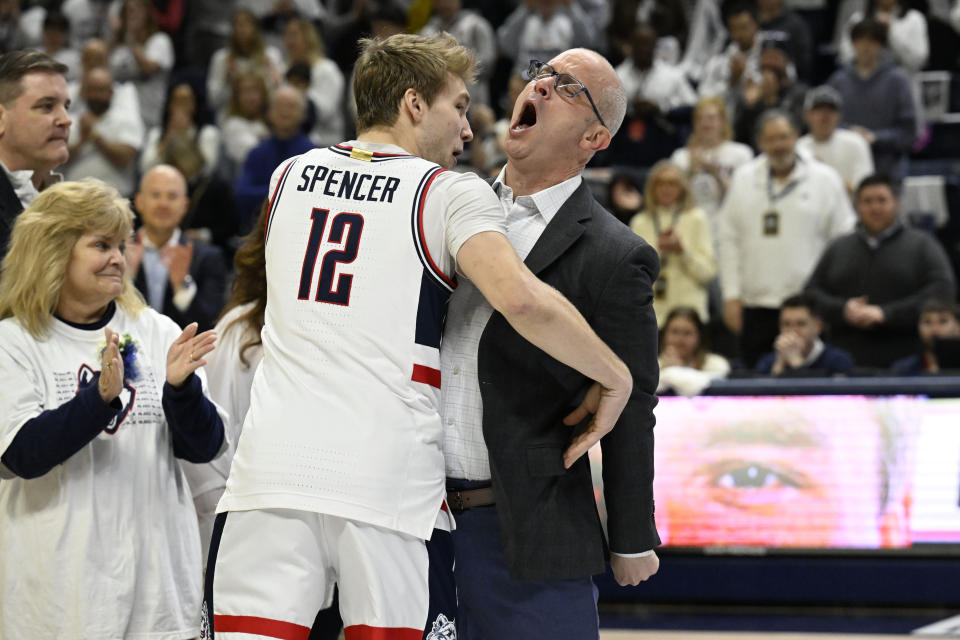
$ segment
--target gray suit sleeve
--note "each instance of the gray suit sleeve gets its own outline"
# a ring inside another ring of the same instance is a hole
[[[653,299],[652,284],[659,274],[659,261],[653,248],[645,243],[628,252],[604,286],[596,316],[589,320],[596,332],[628,365],[634,380],[632,396],[614,429],[602,439],[604,491],[608,514],[609,549],[620,554],[634,554],[652,549],[660,543],[654,520],[653,484],[654,470],[654,410],[659,371],[657,356],[658,328],[652,304]]]

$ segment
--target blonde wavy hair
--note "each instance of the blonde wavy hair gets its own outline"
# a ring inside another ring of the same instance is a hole
[[[658,181],[663,173],[672,170],[676,175],[682,190],[680,198],[681,210],[685,211],[695,206],[695,203],[685,171],[669,160],[660,160],[648,171],[644,191],[644,211],[655,211],[659,205],[655,198],[655,191]]]
[[[692,116],[692,120],[694,127],[692,132],[688,139],[688,147],[698,142],[696,128],[695,124],[700,113],[704,110],[710,108],[716,108],[723,123],[724,123],[721,136],[724,141],[728,141],[732,139],[733,135],[733,129],[729,118],[727,114],[727,107],[725,99],[720,96],[711,96],[700,99],[695,105]]]
[[[122,198],[116,189],[97,179],[89,178],[80,181],[59,183],[45,189],[17,219],[12,231],[9,250],[0,267],[0,319],[15,317],[34,338],[39,340],[45,337],[57,308],[68,265],[76,242],[84,233],[98,233],[109,236],[131,237],[134,217],[127,199]],[[134,316],[147,305],[125,273],[121,293],[114,301],[127,312]]]

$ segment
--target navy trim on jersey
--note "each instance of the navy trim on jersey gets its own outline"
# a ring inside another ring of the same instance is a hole
[[[371,152],[368,150],[363,150],[364,152],[373,154],[369,162],[380,162],[413,157],[409,154],[399,154],[376,152]],[[354,147],[348,146],[343,144],[339,144],[328,147],[329,151],[345,157],[350,157]]]
[[[279,195],[284,185],[290,169],[297,159],[293,157],[287,164],[282,172],[269,203],[267,218],[265,222],[264,237],[264,244],[266,242],[272,222]]]
[[[411,219],[413,238],[418,255],[427,272],[437,283],[451,292],[456,288],[457,284],[438,267],[430,255],[423,229],[423,210],[427,194],[432,183],[437,176],[447,170],[437,166],[427,171],[422,178],[415,194]]]
[[[111,301],[108,306],[103,316],[98,320],[91,323],[77,323],[66,319],[54,313],[54,318],[73,328],[84,330],[97,330],[102,329],[107,326],[115,314],[117,307],[115,301]]]
[[[425,268],[423,272],[420,289],[416,320],[415,342],[420,345],[439,349],[448,301],[451,294],[447,288],[437,284]]]

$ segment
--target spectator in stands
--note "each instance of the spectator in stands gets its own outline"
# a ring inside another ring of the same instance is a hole
[[[804,97],[808,87],[796,79],[793,64],[781,41],[765,39],[760,56],[760,75],[758,79],[750,77],[745,78],[740,91],[735,98],[733,118],[735,139],[744,144],[755,145],[756,122],[767,109],[776,108],[789,113],[795,122],[801,122]]]
[[[468,9],[462,9],[462,0],[433,0],[433,16],[420,32],[424,35],[434,35],[444,31],[451,34],[464,46],[473,52],[479,64],[479,70],[476,81],[467,87],[471,97],[471,108],[477,104],[491,106],[489,84],[497,54],[497,41],[492,26],[481,14]]]
[[[825,164],[796,154],[797,128],[789,114],[775,110],[763,114],[758,125],[758,143],[764,153],[735,171],[719,216],[719,272],[724,304],[724,322],[733,333],[740,336],[741,355],[747,368],[752,368],[760,356],[770,350],[779,331],[779,307],[786,298],[802,288],[828,243],[851,229],[855,221],[849,198],[838,174]]]
[[[219,129],[209,122],[205,106],[199,103],[197,93],[189,82],[181,82],[170,88],[163,107],[162,125],[151,128],[148,132],[139,161],[139,170],[142,175],[154,166],[165,162],[164,158],[166,145],[173,136],[185,136],[194,139],[203,156],[204,172],[214,172],[218,166],[221,142]]]
[[[856,230],[835,240],[822,255],[806,286],[831,329],[830,338],[832,343],[851,352],[859,366],[887,368],[895,361],[914,352],[917,346],[916,329],[922,302],[928,298],[955,299],[955,279],[946,253],[932,235],[906,226],[898,218],[898,201],[891,178],[877,174],[865,178],[856,189],[855,202],[859,220]]]
[[[731,42],[724,51],[710,58],[705,67],[698,91],[701,97],[722,96],[732,107],[736,97],[740,93],[747,78],[751,78],[755,84],[760,78],[760,56],[762,41],[757,20],[755,3],[750,0],[734,0],[724,5],[724,17],[730,36]]]
[[[807,82],[811,79],[812,65],[814,50],[812,37],[807,23],[796,13],[784,7],[784,0],[757,0],[757,15],[760,28],[767,38],[772,38],[781,42],[796,67],[796,74],[800,81]]]
[[[43,188],[61,178],[52,171],[69,159],[68,138],[72,122],[67,110],[70,100],[65,77],[66,67],[42,53],[33,51],[18,51],[0,55],[0,258],[6,255],[9,238],[16,218]]]
[[[170,36],[158,29],[152,17],[152,6],[149,0],[124,0],[120,12],[120,23],[109,60],[109,66],[117,81],[130,82],[135,86],[138,94],[140,115],[146,128],[161,125],[161,112],[167,88],[168,75],[174,64],[174,48]]]
[[[179,227],[187,211],[188,202],[186,182],[180,172],[170,165],[158,165],[147,172],[143,177],[134,202],[143,224],[135,236],[135,241],[127,245],[127,273],[152,308],[170,317],[182,328],[195,321],[201,331],[211,329],[224,304],[226,288],[226,265],[222,254],[218,248],[184,238]]]
[[[198,333],[193,325],[181,332],[172,321],[147,308],[124,273],[124,246],[131,234],[133,217],[127,202],[114,188],[93,179],[57,184],[39,195],[17,221],[0,283],[0,421],[0,512],[0,598],[4,606],[0,634],[3,638],[194,638],[200,634],[201,562],[196,515],[179,461],[209,462],[225,449],[223,420],[205,395],[204,358],[214,347],[215,335]],[[56,602],[56,616],[34,605],[40,600]]]
[[[730,370],[730,365],[723,356],[710,352],[704,325],[698,312],[695,308],[681,306],[673,309],[667,316],[661,331],[659,355],[660,377],[657,393],[662,393],[670,391],[683,395],[691,396],[700,394],[714,379],[726,377]]]
[[[622,171],[613,174],[608,185],[607,194],[607,207],[620,221],[629,226],[630,222],[641,210],[644,200],[640,185],[635,174]]]
[[[935,351],[937,338],[960,338],[960,308],[956,303],[937,299],[929,299],[922,304],[918,325],[918,332],[923,352],[907,356],[893,363],[890,374],[904,376],[911,376],[926,373],[938,373],[942,370]]]
[[[874,173],[873,159],[869,146],[861,135],[838,127],[842,117],[843,101],[839,93],[827,84],[808,91],[804,104],[804,119],[811,131],[798,140],[798,150],[834,168],[840,175],[848,192],[852,196],[857,185],[867,176]]]
[[[706,214],[711,227],[711,234],[715,242],[717,235],[717,215],[734,170],[751,160],[754,155],[751,147],[731,140],[732,130],[727,114],[725,100],[719,96],[700,99],[693,110],[693,129],[685,146],[676,150],[671,157],[672,162],[688,173],[691,192],[696,203]]]
[[[628,103],[628,114],[646,116],[655,113],[667,113],[674,109],[693,105],[696,100],[696,94],[690,85],[681,69],[677,66],[655,59],[654,53],[657,40],[657,34],[650,25],[640,24],[635,28],[631,44],[631,55],[615,68],[626,92]]]
[[[80,75],[81,60],[80,51],[70,46],[69,36],[70,24],[67,18],[61,13],[54,11],[46,13],[43,23],[42,42],[41,49],[44,53],[67,67],[66,77],[68,81],[77,80]]]
[[[283,39],[287,55],[287,69],[298,63],[306,64],[310,71],[310,78],[306,94],[315,111],[316,119],[308,137],[318,146],[329,146],[343,141],[345,105],[344,100],[344,76],[335,63],[324,55],[323,47],[316,29],[310,21],[300,17],[294,17],[287,22],[283,32]]]
[[[599,35],[594,24],[576,0],[523,0],[497,30],[500,54],[513,61],[513,67],[516,72],[527,68],[531,59],[549,61],[564,50],[579,47],[593,48]]]
[[[250,151],[269,136],[269,127],[267,123],[267,111],[269,103],[269,94],[266,81],[260,73],[246,72],[237,75],[225,115],[221,125],[222,139],[224,143],[224,159],[227,163],[225,174],[233,178],[238,172]]]
[[[144,126],[135,102],[123,103],[114,99],[114,82],[109,69],[101,67],[85,71],[81,83],[79,100],[70,108],[76,114],[75,123],[70,133],[70,160],[63,168],[66,180],[77,180],[87,177],[99,178],[128,197],[134,192],[136,176],[136,157],[141,147],[144,136]]]
[[[812,298],[803,294],[788,297],[781,305],[779,320],[780,332],[773,343],[773,351],[761,357],[756,366],[756,371],[762,374],[804,376],[847,374],[854,368],[854,361],[852,356],[844,350],[825,344],[820,337],[823,327],[822,321],[816,311]]]
[[[232,257],[234,248],[233,241],[239,233],[239,223],[233,190],[229,181],[220,176],[218,172],[206,171],[205,155],[194,137],[184,134],[176,134],[168,137],[164,150],[163,162],[178,169],[187,182],[189,204],[181,226],[188,238],[214,245],[221,249],[226,257]]]
[[[4,53],[19,50],[25,48],[28,42],[28,37],[21,27],[20,0],[0,0],[0,53]]]
[[[315,147],[309,138],[301,132],[301,126],[306,110],[306,97],[301,91],[289,85],[283,85],[274,92],[270,102],[268,117],[271,128],[271,135],[251,150],[244,162],[242,170],[235,184],[235,192],[242,233],[247,231],[263,199],[268,196],[269,181],[274,170],[284,161]]]
[[[836,71],[827,82],[840,93],[843,100],[843,124],[862,136],[871,147],[876,171],[890,176],[898,186],[907,171],[908,155],[916,136],[917,128],[916,103],[908,77],[894,61],[882,55],[887,42],[887,26],[869,18],[855,24],[850,32],[856,54],[854,62]]]
[[[852,41],[851,28],[866,18],[871,18],[885,27],[890,52],[895,60],[899,64],[909,73],[915,73],[923,69],[928,59],[930,46],[926,18],[920,11],[909,7],[910,3],[893,0],[866,0],[866,11],[856,11],[849,17],[842,32],[838,58],[842,64],[852,64],[856,57],[855,47]]]
[[[230,91],[242,73],[253,72],[262,76],[270,90],[279,84],[284,66],[281,52],[274,47],[265,45],[256,17],[248,9],[235,12],[232,22],[232,30],[228,46],[217,51],[213,56],[208,69],[207,82],[207,95],[210,106],[219,116],[231,99]]]
[[[679,306],[695,308],[704,322],[707,318],[707,284],[715,277],[717,268],[712,238],[705,214],[694,203],[685,174],[677,165],[665,160],[657,163],[648,174],[645,190],[644,209],[630,221],[631,228],[657,250],[660,256],[660,275],[654,283],[654,309],[661,328],[671,310]]]

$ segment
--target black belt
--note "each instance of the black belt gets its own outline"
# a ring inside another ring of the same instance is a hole
[[[464,510],[477,507],[490,506],[495,504],[495,494],[491,487],[475,489],[453,490],[447,492],[447,504],[455,513],[464,511]]]

